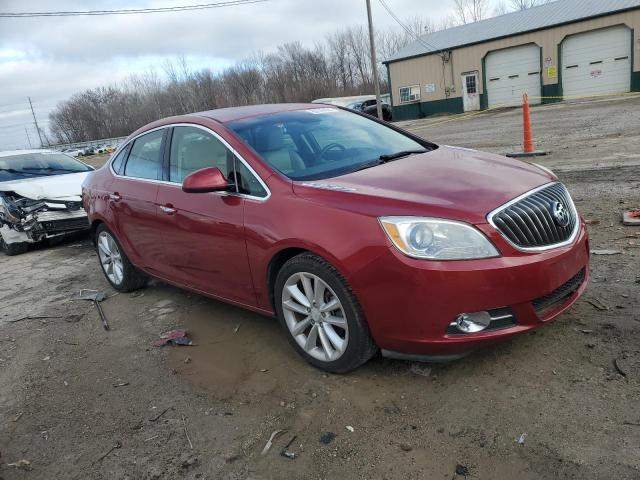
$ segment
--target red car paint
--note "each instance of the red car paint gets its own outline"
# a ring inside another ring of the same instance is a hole
[[[84,203],[92,223],[103,222],[114,232],[132,263],[152,277],[266,314],[274,315],[269,279],[271,263],[290,248],[310,251],[323,257],[342,273],[359,300],[375,341],[382,350],[420,355],[453,355],[538,327],[566,310],[581,295],[588,281],[588,240],[584,223],[581,219],[578,234],[570,245],[531,254],[514,249],[487,220],[487,213],[526,192],[557,179],[533,165],[496,155],[443,146],[429,152],[323,181],[345,189],[324,189],[291,180],[275,171],[224,124],[240,119],[293,110],[318,108],[322,105],[306,104],[230,108],[164,119],[137,130],[130,138],[157,127],[179,123],[201,125],[220,135],[252,167],[271,192],[266,201],[216,193],[185,193],[179,184],[138,180],[114,175],[108,165],[92,173],[83,186]],[[409,258],[397,250],[382,230],[378,218],[385,215],[435,217],[468,222],[482,231],[500,252],[501,257],[478,260],[436,261]],[[510,305],[518,319],[517,325],[499,330],[454,336],[446,333],[447,326],[461,313],[492,309]],[[561,304],[539,318],[530,302],[556,289],[582,269],[587,271],[581,287]]]

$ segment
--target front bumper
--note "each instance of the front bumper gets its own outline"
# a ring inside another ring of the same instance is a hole
[[[583,223],[575,240],[571,245],[534,254],[519,252],[501,244],[502,257],[488,259],[465,261],[427,261],[408,258],[393,248],[356,274],[352,280],[352,285],[362,306],[374,339],[387,357],[434,360],[440,357],[452,359],[462,356],[480,347],[535,329],[559,315],[573,304],[585,290],[588,280],[589,247],[586,230]],[[515,317],[515,323],[501,328],[466,334],[447,333],[448,326],[461,313],[505,309],[511,309]],[[578,285],[564,291],[561,287],[569,285],[582,270],[584,277],[578,277]],[[488,236],[497,244],[501,240],[486,226]]]
[[[28,219],[24,224],[14,225],[7,223],[0,226],[0,234],[6,244],[19,243],[33,243],[44,239],[90,229],[87,213],[81,208],[77,210],[50,210],[38,212]]]

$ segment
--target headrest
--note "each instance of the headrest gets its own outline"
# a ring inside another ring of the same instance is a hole
[[[275,125],[267,125],[261,127],[256,130],[256,150],[259,152],[263,152],[279,150],[283,148],[284,140],[284,133],[282,127]]]

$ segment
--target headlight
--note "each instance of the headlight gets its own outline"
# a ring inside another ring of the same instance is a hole
[[[380,222],[384,230],[395,246],[406,255],[416,258],[438,260],[458,260],[479,259],[499,256],[499,252],[483,234],[471,225],[461,222],[439,219],[415,217],[379,217]]]

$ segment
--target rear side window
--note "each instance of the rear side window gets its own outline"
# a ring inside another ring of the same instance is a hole
[[[161,153],[162,141],[165,130],[161,129],[142,136],[135,140],[125,166],[124,175],[130,177],[155,180],[160,180],[162,155]]]
[[[129,150],[129,145],[121,150],[115,158],[112,163],[112,167],[114,171],[118,174],[122,174],[122,168],[124,160],[126,156],[127,151]]]

